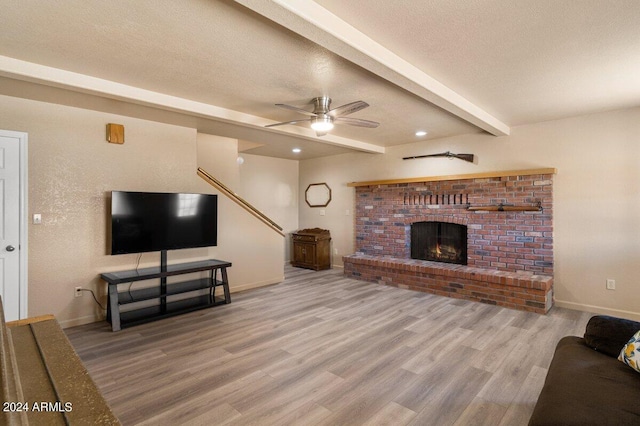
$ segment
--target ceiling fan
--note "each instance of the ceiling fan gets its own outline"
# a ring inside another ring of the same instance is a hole
[[[334,123],[341,124],[347,124],[360,127],[375,128],[379,126],[379,122],[348,117],[345,116],[356,112],[369,106],[365,101],[357,101],[346,104],[333,109],[330,108],[331,98],[327,97],[317,97],[312,100],[314,107],[312,112],[293,106],[285,104],[275,104],[276,106],[303,114],[312,118],[295,120],[267,125],[264,127],[273,127],[283,125],[294,124],[302,122],[310,122],[312,129],[316,131],[316,136],[323,136],[334,127]]]

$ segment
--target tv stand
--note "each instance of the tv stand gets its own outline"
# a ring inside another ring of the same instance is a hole
[[[166,253],[162,253],[161,266],[100,274],[101,278],[108,283],[108,294],[107,321],[111,323],[113,331],[136,325],[231,302],[226,268],[233,266],[230,262],[213,259],[170,265],[166,264]],[[168,283],[167,278],[172,276],[204,272],[209,271],[207,278],[198,278],[177,282]],[[150,280],[160,278],[159,285],[132,290],[130,286],[135,282]],[[223,287],[223,295],[219,296],[215,294],[217,287]],[[121,310],[121,306],[131,304],[131,309]],[[187,296],[181,297],[171,297],[183,294]],[[129,288],[124,287],[127,283]]]

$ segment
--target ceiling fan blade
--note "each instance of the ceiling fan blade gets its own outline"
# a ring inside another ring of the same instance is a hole
[[[285,109],[291,110],[308,116],[315,117],[317,115],[312,112],[293,106],[286,104],[275,104],[275,106]]]
[[[370,105],[363,101],[356,101],[334,108],[328,112],[329,115],[335,118],[342,116],[348,115],[363,109]]]
[[[377,122],[355,118],[342,117],[338,117],[333,120],[337,123],[342,123],[360,127],[375,128],[379,127],[379,123]]]
[[[302,122],[306,122],[311,121],[308,119],[301,119],[299,120],[295,120],[286,122],[282,122],[268,125],[265,125],[265,127],[273,127],[282,125],[295,124]]]

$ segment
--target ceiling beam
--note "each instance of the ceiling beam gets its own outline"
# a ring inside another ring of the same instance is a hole
[[[289,126],[289,128],[265,129],[265,125],[278,123],[276,121],[204,103],[151,91],[107,80],[16,59],[0,55],[0,76],[16,80],[39,84],[126,102],[211,120],[259,130],[263,132],[286,135],[369,153],[385,153],[385,148],[374,144],[328,134],[319,139],[313,130],[296,126]]]
[[[510,127],[408,62],[353,27],[315,2],[306,0],[234,0],[238,3],[274,22],[300,35],[398,86],[495,136],[504,136],[510,133]]]

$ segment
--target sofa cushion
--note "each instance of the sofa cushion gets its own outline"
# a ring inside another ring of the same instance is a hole
[[[583,338],[569,336],[561,339],[557,346],[541,393],[529,423],[531,425],[617,425],[625,425],[640,424],[640,406],[637,402],[640,391],[640,376],[615,358],[603,355],[586,345]]]
[[[640,322],[613,317],[600,315],[592,317],[587,324],[584,336],[585,341],[588,346],[595,350],[617,358],[622,348],[640,328]]]
[[[638,331],[629,341],[622,349],[619,355],[618,359],[632,368],[636,371],[640,373],[640,331]]]

